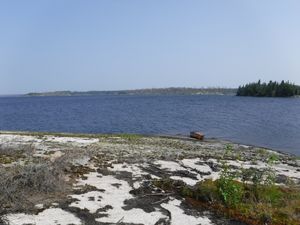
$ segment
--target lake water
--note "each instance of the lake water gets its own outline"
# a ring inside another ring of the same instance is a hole
[[[226,96],[85,96],[81,97],[0,97],[0,130],[29,131],[76,132],[85,133],[119,133],[123,132],[130,133],[155,134],[180,134],[187,135],[192,130],[202,131],[208,137],[214,137],[234,141],[240,143],[267,147],[300,155],[300,98],[261,98]]]

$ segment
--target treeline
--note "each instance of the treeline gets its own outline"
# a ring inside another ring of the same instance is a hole
[[[250,83],[239,87],[237,91],[237,96],[246,96],[267,97],[289,97],[297,95],[300,95],[300,86],[290,83],[291,82],[281,81],[280,83],[275,81],[269,81],[269,83],[263,83],[262,84],[260,80],[258,82],[254,83]]]

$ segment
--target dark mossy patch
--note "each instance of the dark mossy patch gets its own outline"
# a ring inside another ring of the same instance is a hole
[[[71,171],[66,171],[71,173],[71,177],[78,178],[83,178],[84,180],[84,175],[85,175],[91,172],[95,172],[95,170],[90,168],[91,167],[80,165],[81,166],[76,166],[72,165],[71,167],[66,170],[70,170]]]
[[[12,156],[4,155],[0,155],[0,164],[10,164],[16,161],[18,158]]]

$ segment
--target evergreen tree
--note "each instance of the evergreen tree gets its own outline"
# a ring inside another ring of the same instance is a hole
[[[269,83],[263,83],[259,80],[258,82],[254,83],[250,83],[239,87],[237,91],[237,96],[247,96],[268,97],[290,97],[296,95],[300,95],[300,86],[293,84],[288,81],[287,82],[283,80],[279,83],[277,82],[269,81]]]

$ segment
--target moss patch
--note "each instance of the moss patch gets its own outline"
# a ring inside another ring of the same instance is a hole
[[[220,180],[215,181],[207,180],[200,182],[193,187],[188,186],[180,181],[175,181],[168,179],[164,179],[160,180],[155,180],[153,183],[158,187],[170,192],[175,192],[181,196],[186,198],[188,202],[194,206],[205,207],[213,210],[217,212],[243,222],[253,225],[259,224],[288,225],[300,225],[300,189],[298,188],[271,186],[261,186],[258,190],[259,198],[255,197],[253,185],[243,183],[235,181],[234,184],[242,190],[240,193],[241,195],[234,204],[228,204],[224,201],[224,197],[220,188]]]

